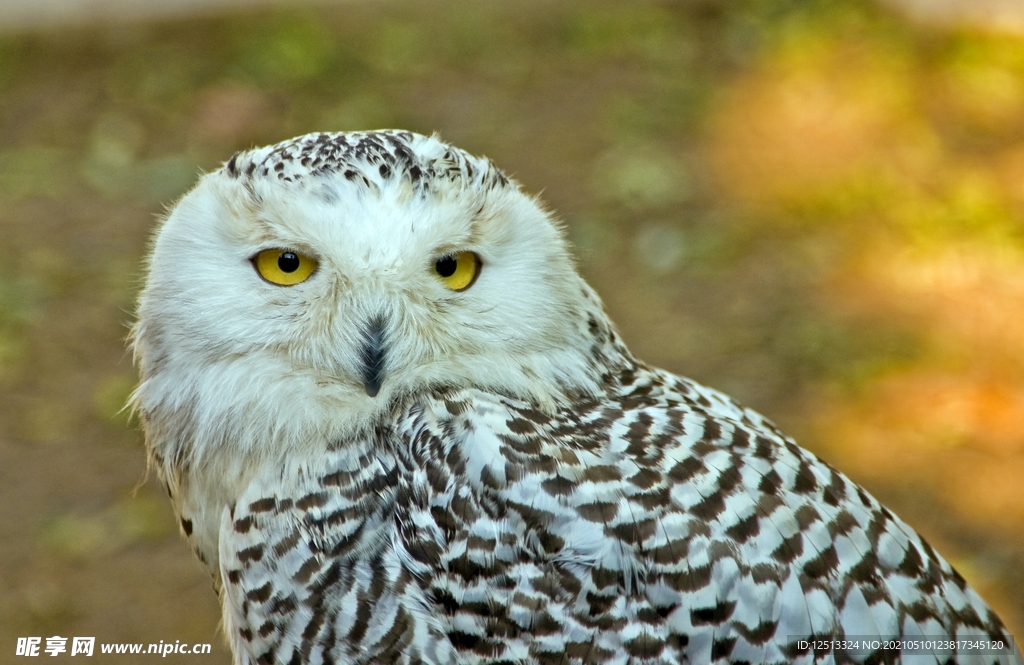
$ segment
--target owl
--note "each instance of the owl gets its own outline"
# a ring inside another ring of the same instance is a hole
[[[542,206],[489,161],[432,138],[403,131],[314,134],[237,154],[180,200],[156,232],[131,340],[141,378],[132,400],[143,427],[151,465],[165,484],[184,536],[211,575],[222,606],[223,626],[237,665],[358,663],[537,664],[802,663],[863,662],[1022,663],[1005,626],[956,571],[912,529],[838,471],[798,446],[767,419],[710,388],[646,365],[630,354],[593,291],[577,273],[559,226]]]

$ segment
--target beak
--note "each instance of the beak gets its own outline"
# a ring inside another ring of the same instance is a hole
[[[385,358],[384,332],[385,324],[383,317],[375,317],[369,321],[367,327],[363,330],[364,342],[361,351],[361,377],[367,395],[372,398],[378,394],[383,381]]]

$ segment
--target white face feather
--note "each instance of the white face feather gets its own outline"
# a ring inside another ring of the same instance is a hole
[[[133,339],[143,379],[133,401],[143,414],[148,440],[157,456],[194,464],[219,451],[275,457],[341,440],[372,425],[394,399],[438,387],[476,387],[553,405],[568,391],[596,392],[600,378],[591,355],[595,340],[587,324],[602,317],[598,301],[575,272],[558,228],[544,211],[484,159],[474,158],[435,139],[411,134],[315,135],[240,155],[222,169],[206,176],[173,210],[157,234]],[[278,286],[261,279],[250,259],[260,251],[275,248],[294,250],[315,258],[319,265],[312,277],[294,286]],[[458,251],[476,252],[483,265],[472,287],[458,293],[446,287],[433,269],[438,258]],[[373,320],[383,321],[384,367],[379,395],[369,397],[363,383],[366,331]],[[325,150],[315,141],[351,148],[334,164],[315,169]],[[357,154],[360,139],[390,140],[375,158]],[[392,145],[406,148],[397,161],[386,160]],[[418,178],[409,176],[409,168],[423,168]]]

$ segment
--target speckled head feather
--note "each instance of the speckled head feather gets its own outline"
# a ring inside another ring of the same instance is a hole
[[[619,338],[595,294],[576,273],[559,228],[542,208],[489,163],[427,136],[389,131],[311,135],[237,155],[180,201],[157,233],[132,338],[142,380],[133,400],[141,415],[151,461],[166,484],[183,533],[210,571],[223,604],[224,628],[238,665],[358,663],[677,665],[681,663],[1022,663],[1002,622],[949,564],[909,527],[844,475],[804,450],[763,417],[711,389],[635,361]],[[914,659],[882,645],[902,638],[918,646]]]
[[[339,173],[350,182],[361,183],[367,188],[378,187],[386,180],[407,180],[417,191],[424,192],[440,181],[482,188],[504,187],[510,185],[507,177],[488,160],[475,157],[457,148],[411,132],[383,130],[353,133],[322,133],[306,135],[268,147],[234,155],[225,165],[225,172],[232,177],[263,178],[272,177],[291,183]]]

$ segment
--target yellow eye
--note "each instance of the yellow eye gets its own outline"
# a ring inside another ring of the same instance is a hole
[[[460,252],[455,254],[443,256],[435,261],[434,270],[444,284],[453,291],[462,291],[468,288],[474,283],[480,272],[481,264],[479,257],[474,252]]]
[[[270,249],[259,252],[252,260],[255,269],[263,279],[275,285],[288,286],[298,284],[308,279],[318,266],[318,261],[308,256],[288,249]]]

